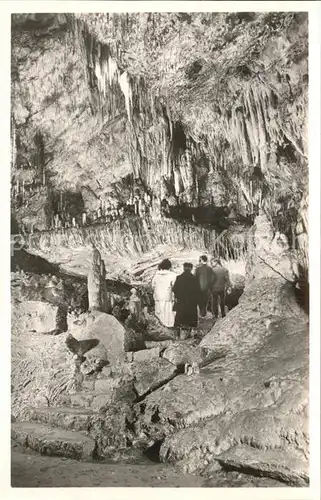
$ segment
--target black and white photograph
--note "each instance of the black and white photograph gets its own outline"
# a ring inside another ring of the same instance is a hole
[[[183,12],[172,10],[119,11],[102,9],[71,12],[42,11],[40,4],[37,11],[11,13],[10,83],[11,349],[11,488],[310,488],[309,373],[310,340],[309,261],[309,11],[266,9],[217,10],[190,10],[187,1]]]

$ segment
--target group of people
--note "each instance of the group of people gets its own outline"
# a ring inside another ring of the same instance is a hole
[[[221,317],[225,317],[225,303],[226,293],[230,293],[231,289],[231,284],[228,270],[222,266],[220,259],[214,257],[209,265],[207,255],[202,255],[199,259],[199,264],[193,273],[193,264],[187,262],[183,264],[183,273],[177,276],[172,270],[172,265],[169,259],[165,259],[159,264],[158,269],[152,280],[152,284],[155,303],[155,314],[164,326],[171,328],[175,327],[190,330],[198,326],[198,310],[201,317],[206,317],[208,311],[212,312],[214,318],[218,318],[220,305]]]

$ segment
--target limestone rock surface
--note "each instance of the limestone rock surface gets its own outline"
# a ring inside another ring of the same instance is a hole
[[[269,450],[253,449],[253,447],[238,445],[221,454],[217,459],[223,466],[232,468],[236,470],[241,469],[246,469],[261,476],[268,476],[285,482],[293,486],[307,486],[309,481],[307,464],[303,460],[299,453],[290,454],[286,452],[282,454],[275,450]]]
[[[89,460],[93,458],[95,447],[95,441],[83,434],[76,432],[65,430],[52,428],[43,424],[22,422],[12,424],[12,436],[14,440],[39,452],[44,455],[68,457],[71,458]]]
[[[78,340],[93,339],[95,338],[99,340],[99,344],[93,349],[86,354],[86,366],[88,369],[95,365],[96,360],[102,360],[114,364],[124,361],[124,351],[125,329],[115,317],[99,311],[94,311],[89,313],[82,313],[75,324],[70,325],[70,333]]]
[[[133,361],[149,361],[155,358],[159,358],[160,356],[160,349],[158,346],[148,349],[140,350],[133,353]]]
[[[162,357],[177,366],[182,365],[189,363],[189,364],[194,363],[200,364],[202,361],[201,351],[199,346],[189,344],[184,341],[176,342],[171,345],[163,352]]]
[[[54,329],[56,324],[56,316],[58,307],[49,303],[38,301],[25,301],[14,307],[16,308],[15,315],[18,319],[16,326],[22,331],[29,332],[33,331],[38,333],[42,332],[46,332]]]
[[[48,405],[55,406],[69,389],[72,383],[73,363],[72,357],[65,344],[66,333],[57,336],[43,335],[37,332],[49,331],[55,328],[56,315],[57,307],[43,302],[31,301],[25,301],[15,305],[12,311],[11,357],[12,361],[11,384],[12,412],[15,417],[23,415],[25,409],[31,406]]]
[[[185,469],[191,471],[202,470],[218,456],[240,443],[259,450],[271,450],[281,458],[284,452],[294,459],[288,463],[300,461],[302,470],[308,466],[308,345],[308,325],[306,316],[297,304],[292,287],[272,278],[252,282],[240,303],[225,319],[217,323],[200,344],[212,353],[225,347],[226,355],[201,368],[200,373],[191,376],[181,375],[147,396],[142,403],[137,403],[135,407],[137,418],[144,432],[155,441],[164,439],[160,449],[161,461],[184,464]],[[259,467],[264,469],[267,458],[259,455]],[[237,312],[239,321],[238,326],[233,318]],[[295,476],[296,472],[292,469],[287,474]],[[261,300],[261,311],[255,309]],[[272,305],[275,309],[274,314],[269,312]]]
[[[174,377],[176,372],[176,367],[163,358],[154,358],[149,361],[139,361],[134,364],[134,386],[139,398],[150,391],[155,389]]]

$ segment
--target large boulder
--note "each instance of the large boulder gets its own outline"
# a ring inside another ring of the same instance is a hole
[[[25,301],[14,305],[13,317],[15,321],[15,325],[20,331],[31,332],[46,332],[55,329],[58,306],[52,305],[52,304],[40,301]]]
[[[125,351],[124,347],[125,339],[125,329],[121,324],[114,316],[98,311],[94,311],[89,313],[83,313],[74,323],[70,325],[69,332],[78,340],[95,339],[99,339],[99,344],[86,354],[86,364],[89,368],[95,366],[96,362],[101,361],[109,362],[112,365],[124,362],[125,356]]]
[[[230,347],[235,352],[252,350],[254,346],[262,343],[270,334],[273,328],[277,328],[282,332],[282,324],[293,324],[295,327],[296,321],[306,321],[306,317],[297,303],[295,290],[291,285],[280,278],[270,277],[252,280],[247,286],[237,306],[222,320],[218,321],[207,335],[201,340],[200,347],[206,350],[215,351],[225,347]]]
[[[160,452],[161,460],[175,463],[185,461],[186,470],[193,471],[202,469],[224,451],[229,449],[237,443],[243,443],[258,449],[278,450],[274,458],[278,456],[281,464],[283,452],[301,457],[303,469],[307,465],[308,449],[308,423],[307,416],[308,394],[308,328],[305,317],[298,317],[271,325],[259,342],[245,342],[246,350],[237,349],[233,353],[233,343],[230,341],[230,351],[224,360],[220,359],[201,369],[200,374],[190,376],[180,375],[163,387],[155,391],[144,399],[144,414],[140,408],[141,403],[137,403],[136,410],[141,429],[152,439],[156,440],[164,439]],[[244,324],[239,331],[241,339],[247,328]],[[256,324],[249,322],[249,329],[255,331]],[[262,332],[258,329],[257,336]]]

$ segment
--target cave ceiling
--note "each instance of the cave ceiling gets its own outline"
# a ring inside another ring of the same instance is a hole
[[[308,19],[305,13],[193,13],[99,14],[18,14],[12,15],[11,112],[13,152],[12,178],[25,178],[44,175],[56,191],[92,192],[92,197],[122,196],[122,186],[131,176],[145,188],[163,196],[163,191],[185,194],[189,203],[203,204],[214,192],[218,204],[226,204],[226,196],[246,199],[248,180],[255,166],[274,187],[269,196],[275,201],[293,192],[293,183],[302,193],[307,187],[307,161]],[[218,186],[224,187],[221,201]]]

